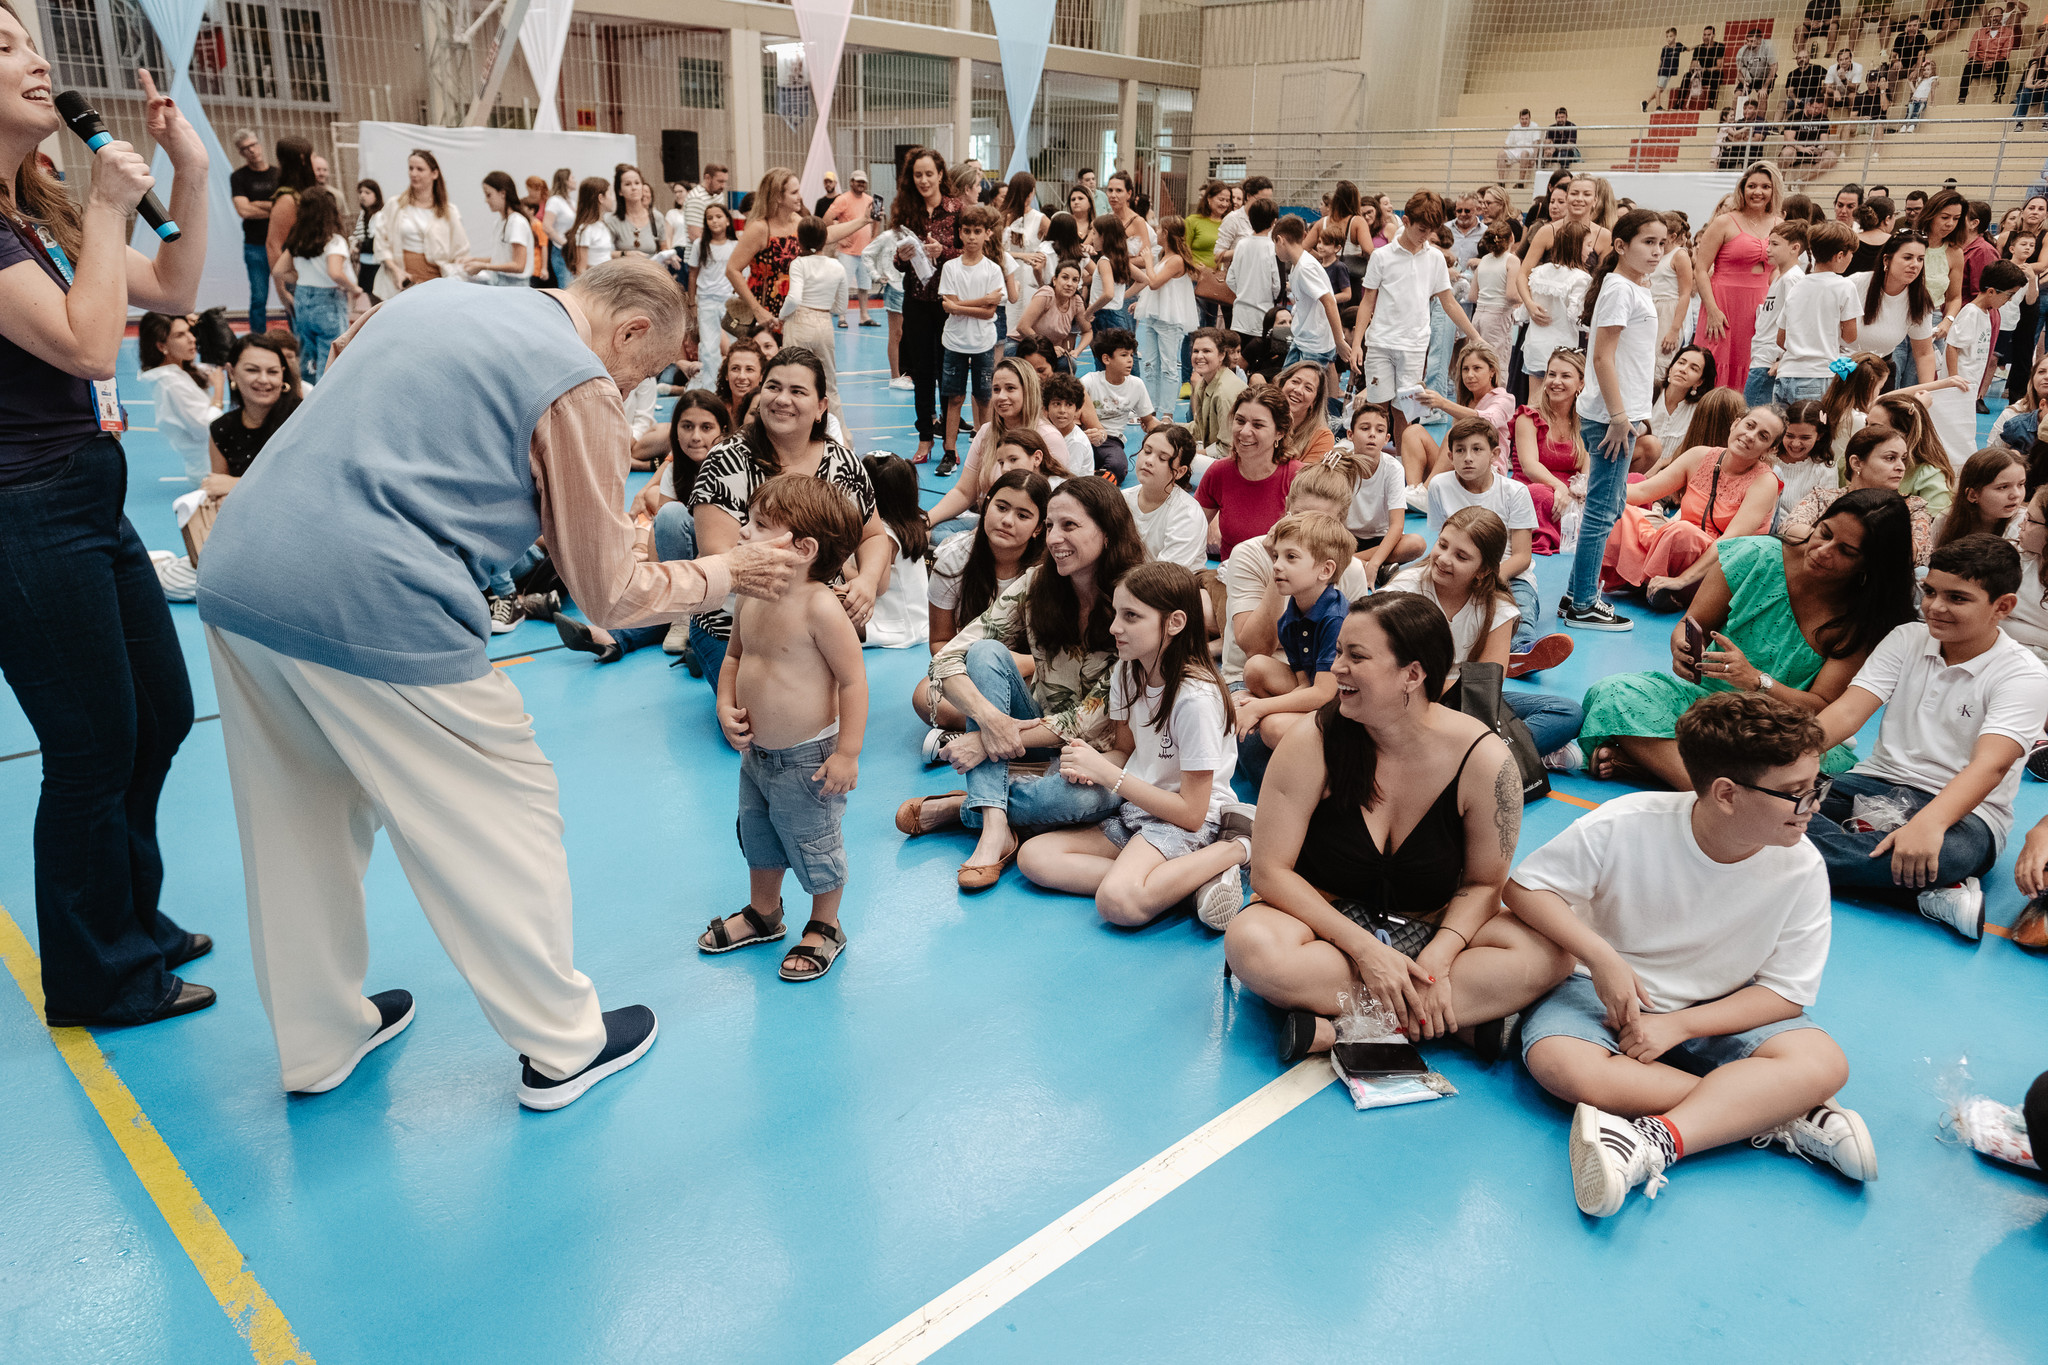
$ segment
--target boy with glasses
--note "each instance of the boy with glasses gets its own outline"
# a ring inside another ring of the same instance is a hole
[[[1848,688],[1816,718],[1830,747],[1858,732],[1881,704],[1886,709],[1871,755],[1838,779],[1809,831],[1836,889],[1913,898],[1921,914],[1975,942],[1982,934],[1983,896],[1978,879],[1993,865],[2014,823],[2013,798],[2020,781],[2020,762],[2048,719],[2048,668],[1999,626],[2015,607],[2023,573],[2018,550],[2001,538],[1977,533],[1935,550],[1923,585],[1922,620],[1898,626],[1878,645]],[[1910,818],[1887,815],[1872,801],[1898,805]]]
[[[1826,867],[1804,833],[1827,792],[1818,770],[1824,739],[1813,718],[1754,693],[1719,693],[1698,700],[1677,723],[1676,739],[1692,792],[1638,792],[1610,800],[1523,861],[1504,890],[1505,904],[1524,922],[1578,959],[1578,971],[1531,1009],[1523,1029],[1523,1057],[1532,1075],[1549,1093],[1576,1105],[1568,1147],[1574,1190],[1581,1211],[1596,1218],[1616,1214],[1636,1184],[1654,1198],[1671,1163],[1690,1153],[1745,1140],[1764,1148],[1776,1143],[1860,1182],[1877,1178],[1875,1147],[1860,1117],[1833,1101],[1849,1074],[1839,1045],[1803,1012],[1815,1001],[1830,942],[1831,910]]]
[[[1635,1186],[1655,1198],[1671,1161],[1731,1142],[1779,1143],[1856,1181],[1878,1180],[1878,1154],[1861,1117],[1834,1102],[1850,1071],[1840,1047],[1803,1011],[1818,998],[1831,930],[1826,867],[1803,835],[1828,788],[1821,778],[1822,729],[1811,717],[1752,692],[1721,692],[1701,699],[1677,721],[1677,747],[1693,792],[1632,792],[1590,812],[1525,859],[1503,893],[1508,910],[1580,961],[1578,971],[1531,1009],[1522,1032],[1522,1057],[1539,1086],[1578,1106],[1571,1120],[1571,1185],[1584,1215],[1612,1217]]]

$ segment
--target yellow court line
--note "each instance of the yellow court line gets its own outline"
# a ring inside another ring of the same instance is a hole
[[[247,1266],[243,1256],[124,1083],[108,1063],[92,1034],[84,1028],[51,1028],[51,1039],[223,1311],[247,1341],[256,1365],[312,1364],[313,1358],[300,1345],[290,1324]],[[0,954],[39,1022],[45,1014],[39,960],[14,919],[0,906]]]

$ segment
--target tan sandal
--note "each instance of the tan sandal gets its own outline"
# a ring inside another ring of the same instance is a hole
[[[954,791],[909,799],[899,805],[895,818],[896,828],[907,837],[916,837],[924,833],[934,832],[922,826],[922,809],[925,802],[956,797],[964,798],[967,794],[963,789]]]
[[[965,865],[959,871],[956,879],[960,889],[968,891],[980,891],[988,889],[996,884],[1009,864],[1017,857],[1022,842],[1013,832],[1009,849],[998,863],[993,865]]]

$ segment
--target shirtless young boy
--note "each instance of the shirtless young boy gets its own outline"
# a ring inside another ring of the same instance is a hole
[[[713,920],[698,941],[701,952],[716,954],[783,939],[781,891],[784,870],[792,868],[814,904],[800,941],[783,959],[779,975],[790,982],[822,978],[847,943],[837,917],[847,870],[840,828],[847,793],[856,786],[868,701],[860,641],[831,582],[859,542],[862,518],[850,497],[815,476],[783,475],[764,482],[751,499],[742,540],[765,540],[789,533],[805,578],[776,602],[742,599],[735,613],[731,643],[718,679],[717,714],[727,741],[742,754],[737,835],[750,869],[750,904],[734,916]]]

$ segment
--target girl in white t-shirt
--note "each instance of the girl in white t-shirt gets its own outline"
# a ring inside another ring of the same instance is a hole
[[[1129,571],[1115,587],[1112,632],[1119,653],[1108,706],[1117,734],[1110,753],[1100,753],[1082,741],[1066,744],[1058,768],[1070,782],[1099,786],[1122,799],[1121,808],[1095,828],[1056,831],[1030,838],[1019,851],[1019,869],[1037,885],[1093,897],[1102,919],[1121,926],[1142,926],[1193,894],[1201,921],[1220,929],[1243,907],[1241,868],[1250,864],[1253,807],[1235,802],[1229,782],[1237,760],[1231,697],[1210,661],[1200,624],[1202,593],[1194,575],[1182,565],[1149,561]]]
[[[1197,574],[1207,567],[1206,516],[1187,486],[1194,453],[1193,438],[1187,427],[1157,426],[1145,439],[1133,464],[1139,484],[1123,491],[1145,546],[1152,559],[1181,564]]]
[[[610,181],[599,177],[587,177],[579,185],[576,216],[573,222],[566,253],[572,274],[579,276],[591,268],[610,259],[614,250],[613,240],[602,219],[616,207],[616,200]]]
[[[864,648],[902,648],[927,641],[929,632],[929,587],[925,560],[931,537],[918,501],[918,482],[914,467],[896,455],[870,455],[862,459],[874,492],[876,511],[897,549],[884,592],[877,598],[863,637]]]
[[[685,260],[690,269],[687,302],[693,305],[698,327],[700,369],[696,381],[698,387],[714,388],[722,354],[723,319],[727,302],[734,294],[725,270],[736,244],[730,213],[722,204],[711,203],[704,210],[701,236],[688,243]]]
[[[1831,428],[1820,400],[1804,399],[1786,405],[1786,422],[1775,472],[1781,483],[1772,527],[1773,531],[1808,492],[1819,486],[1836,486],[1839,482],[1832,458]]]
[[[486,204],[498,218],[493,235],[495,248],[491,256],[466,258],[462,263],[464,270],[480,283],[504,286],[526,287],[535,246],[532,228],[517,198],[517,187],[507,173],[493,170],[482,182]]]

